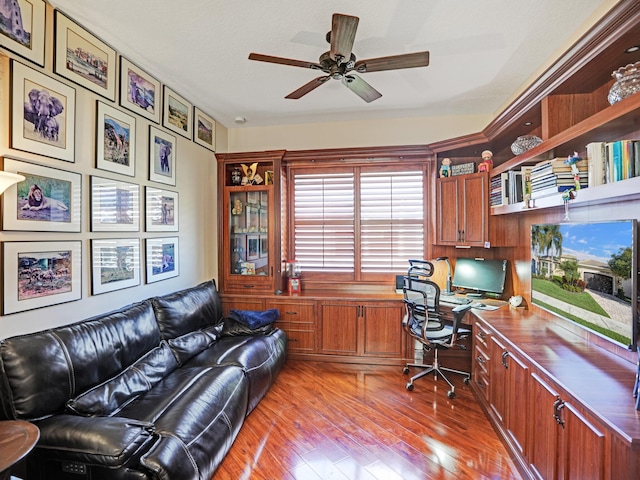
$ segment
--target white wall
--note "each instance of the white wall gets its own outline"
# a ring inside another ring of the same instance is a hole
[[[463,135],[481,132],[493,117],[485,115],[468,116],[415,117],[392,119],[376,119],[361,121],[284,125],[268,127],[251,127],[246,125],[238,128],[230,128],[228,132],[229,152],[238,152],[285,149],[294,150],[407,145],[423,145]]]
[[[218,242],[216,229],[217,201],[217,168],[214,153],[183,137],[177,136],[176,187],[153,183],[148,180],[148,155],[149,121],[136,115],[136,167],[135,178],[95,169],[96,103],[97,98],[108,104],[114,105],[109,101],[52,73],[52,26],[50,21],[47,27],[47,53],[44,70],[26,60],[12,57],[31,67],[75,88],[76,92],[75,159],[73,163],[37,155],[9,148],[10,61],[11,53],[0,52],[0,155],[82,174],[82,212],[80,233],[0,231],[0,241],[51,241],[82,240],[82,299],[64,304],[12,314],[0,317],[0,339],[81,320],[154,295],[159,295],[195,285],[202,281],[217,277],[217,254]],[[179,236],[179,254],[180,268],[179,277],[145,285],[145,264],[141,273],[141,285],[95,296],[91,295],[90,238],[140,238],[144,261],[144,239],[148,237]],[[90,233],[89,182],[91,174],[139,184],[141,188],[141,231],[111,234],[100,232]],[[154,185],[164,189],[179,192],[179,232],[149,233],[144,232],[144,185]],[[226,130],[218,125],[216,138],[222,148],[226,148]],[[9,277],[4,277],[3,282],[14,281]]]

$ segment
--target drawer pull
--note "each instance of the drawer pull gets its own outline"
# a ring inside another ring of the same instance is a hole
[[[478,331],[477,335],[478,337],[479,338],[483,340],[486,338],[486,334],[482,331]]]
[[[554,402],[553,407],[554,411],[553,416],[557,424],[564,428],[565,424],[564,420],[560,417],[560,411],[564,408],[565,404],[558,395],[557,398],[556,396],[557,400]]]
[[[485,364],[486,363],[485,359],[481,356],[479,355],[476,360],[477,360],[477,362],[481,364]]]
[[[243,288],[248,288],[246,289],[250,288],[254,288],[254,285],[243,285]]]
[[[288,315],[296,315],[299,313],[295,311],[285,311],[285,314]]]
[[[507,359],[509,356],[510,355],[508,351],[504,351],[501,356],[501,362],[504,368],[508,370],[508,366]]]

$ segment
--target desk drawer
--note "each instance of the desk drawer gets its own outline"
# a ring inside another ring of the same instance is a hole
[[[291,352],[306,353],[313,353],[316,351],[315,344],[315,331],[311,330],[299,323],[284,322],[280,320],[275,323],[275,326],[285,331],[287,335],[288,343],[288,349]]]

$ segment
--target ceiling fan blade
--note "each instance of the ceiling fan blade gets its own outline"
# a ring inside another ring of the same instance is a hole
[[[318,69],[322,69],[322,66],[317,63],[297,60],[254,53],[250,53],[248,59],[252,60],[285,65],[294,66],[305,68]]]
[[[342,63],[340,60],[348,61],[351,57],[352,50],[354,42],[359,19],[358,17],[334,13],[332,19],[332,29],[330,35],[330,57],[338,62],[338,64]]]
[[[342,83],[348,88],[362,98],[365,102],[369,103],[381,97],[382,95],[370,85],[359,77],[355,75],[345,75],[342,80]]]
[[[375,58],[357,61],[353,70],[361,73],[400,69],[429,66],[429,52],[427,51],[414,53]]]
[[[291,93],[284,98],[288,99],[298,99],[317,88],[323,84],[332,77],[329,76],[322,76],[314,79],[304,85]]]

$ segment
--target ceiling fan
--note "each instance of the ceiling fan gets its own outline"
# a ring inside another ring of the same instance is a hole
[[[298,99],[317,88],[330,79],[341,80],[344,85],[368,103],[380,98],[382,94],[352,72],[365,73],[428,66],[429,62],[429,51],[361,60],[357,61],[352,49],[359,20],[358,17],[334,13],[332,19],[332,30],[326,34],[327,41],[330,45],[330,50],[322,54],[316,63],[254,53],[250,53],[248,58],[252,60],[294,66],[323,71],[326,75],[315,78],[285,97],[289,99]]]

